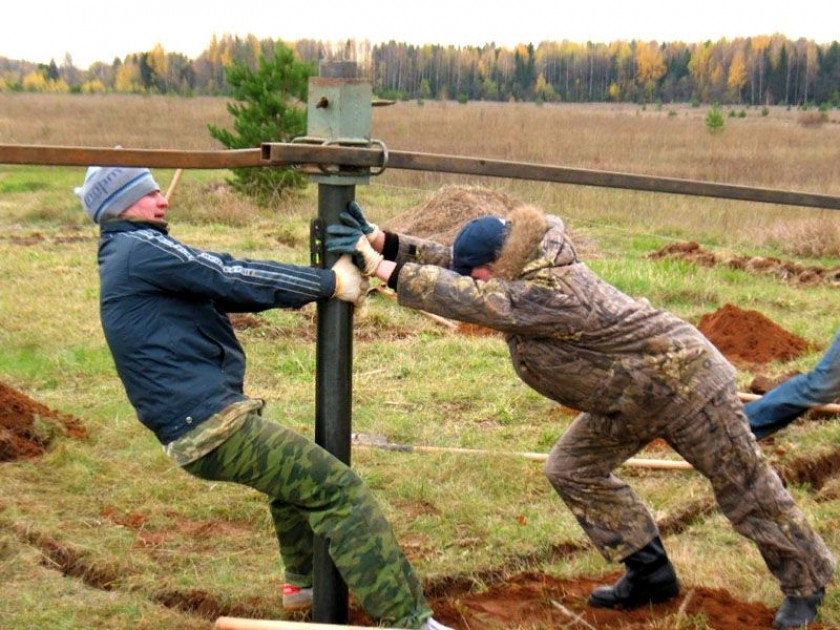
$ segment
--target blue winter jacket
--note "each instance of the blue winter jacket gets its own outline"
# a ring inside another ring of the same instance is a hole
[[[227,314],[231,312],[257,312],[274,307],[298,308],[314,300],[331,296],[335,289],[335,274],[330,270],[242,259],[189,247],[168,236],[167,229],[161,224],[116,220],[102,224],[98,255],[101,289],[101,322],[121,380],[141,422],[154,432],[160,442],[166,445],[232,403],[247,398],[243,393],[245,357]]]

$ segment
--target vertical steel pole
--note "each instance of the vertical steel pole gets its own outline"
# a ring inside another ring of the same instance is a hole
[[[352,327],[353,305],[335,300],[319,301],[317,308],[316,377],[316,412],[315,441],[346,464],[350,464],[352,381]],[[315,544],[313,621],[320,623],[346,624],[348,619],[348,589],[329,556],[329,540],[318,537]],[[338,216],[355,197],[355,184],[319,183],[318,216],[324,226],[340,222]],[[331,79],[356,79],[357,67],[355,63],[340,62],[320,65],[320,77]],[[338,255],[327,253],[325,257],[325,267],[331,267],[337,259]]]
[[[316,389],[316,408],[315,441],[346,464],[350,464],[352,377],[352,325],[353,305],[336,300],[319,301],[317,308]],[[348,616],[348,589],[329,556],[327,540],[317,537],[315,545],[313,620],[320,623],[346,624]],[[354,197],[355,187],[319,184],[318,216],[327,225],[338,222],[338,215]],[[336,255],[328,253],[325,259],[328,268],[338,259]]]

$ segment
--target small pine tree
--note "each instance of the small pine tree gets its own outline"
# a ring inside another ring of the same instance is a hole
[[[722,131],[725,123],[724,117],[718,105],[714,104],[709,110],[705,118],[705,123],[708,130],[713,133]]]
[[[208,123],[209,134],[229,149],[255,148],[266,142],[286,142],[306,132],[306,110],[297,103],[306,102],[309,77],[315,73],[314,67],[298,60],[291,49],[277,41],[273,57],[260,57],[257,70],[237,61],[225,68],[226,79],[231,88],[233,98],[239,103],[228,103],[227,108],[233,119],[233,132]],[[266,205],[285,195],[306,186],[306,179],[296,171],[280,168],[232,168],[235,178],[230,182],[234,189],[252,197],[259,203]]]

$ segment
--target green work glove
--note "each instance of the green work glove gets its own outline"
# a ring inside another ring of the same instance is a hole
[[[360,229],[346,225],[333,224],[327,227],[326,247],[329,252],[345,254],[352,254],[355,262],[366,276],[374,276],[379,263],[385,258],[381,254],[375,251],[368,240]]]
[[[368,222],[360,206],[355,200],[348,203],[347,211],[341,213],[340,218],[345,225],[358,228],[367,238],[370,243],[373,243],[382,231],[376,224]]]
[[[357,243],[364,235],[359,228],[341,224],[332,224],[327,226],[327,230],[326,247],[328,252],[347,254],[355,254],[357,251]]]

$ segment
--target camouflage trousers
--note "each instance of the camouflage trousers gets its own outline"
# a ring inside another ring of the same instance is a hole
[[[544,470],[547,477],[597,548],[607,560],[622,560],[643,547],[659,533],[650,513],[630,487],[611,473],[613,469],[635,454],[654,438],[663,438],[698,471],[710,480],[719,507],[739,533],[755,542],[769,569],[779,581],[784,594],[790,596],[809,596],[829,581],[835,571],[835,560],[823,541],[814,531],[758,448],[734,387],[719,393],[696,413],[683,418],[677,413],[659,418],[617,419],[587,414],[581,414],[553,448]]]
[[[300,586],[312,586],[314,534],[321,536],[328,541],[330,556],[349,588],[368,614],[387,625],[405,628],[419,628],[431,613],[413,569],[401,550],[392,530],[370,492],[351,469],[316,444],[287,428],[262,418],[258,412],[251,412],[242,427],[216,449],[183,468],[191,474],[205,480],[234,482],[246,485],[267,495],[288,582]]]

